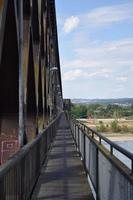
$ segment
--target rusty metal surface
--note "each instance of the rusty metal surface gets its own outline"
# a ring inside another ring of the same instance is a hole
[[[0,134],[5,133],[9,135],[13,135],[13,130],[16,130],[16,134],[18,137],[20,147],[24,145],[26,141],[31,141],[46,124],[52,120],[60,111],[60,103],[62,100],[62,96],[59,98],[57,93],[55,92],[58,84],[61,94],[62,92],[61,78],[60,71],[59,55],[58,48],[57,31],[55,11],[55,4],[54,0],[51,1],[47,0],[15,0],[11,1],[7,0],[0,0],[0,95]],[[57,73],[53,73],[50,69],[55,66],[57,67]],[[8,115],[12,116],[16,115],[18,117],[8,119]]]
[[[31,193],[40,173],[41,168],[46,158],[46,157],[56,133],[56,129],[58,128],[58,125],[62,112],[55,120],[51,122],[47,128],[40,134],[39,134],[37,138],[22,148],[4,164],[0,167],[0,200],[6,200],[4,199],[15,200],[26,200],[30,199]],[[8,140],[8,143],[5,148],[10,147],[11,149],[12,142],[11,144]]]
[[[0,26],[1,24],[2,15],[3,11],[3,7],[4,1],[2,0],[0,0]]]

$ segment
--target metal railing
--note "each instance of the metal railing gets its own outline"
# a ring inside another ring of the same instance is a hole
[[[0,200],[25,200],[30,199],[31,194],[35,184],[39,176],[41,167],[46,158],[49,149],[52,141],[56,133],[56,130],[58,126],[58,123],[62,114],[61,112],[60,115],[52,122],[49,125],[43,132],[38,135],[36,139],[35,139],[30,143],[26,145],[21,149],[11,158],[4,164],[0,167]]]
[[[72,132],[78,151],[84,164],[85,169],[90,181],[92,185],[92,188],[94,192],[95,199],[100,200],[133,200],[133,154],[130,152],[111,141],[99,133],[80,122],[70,117],[69,119]],[[121,161],[116,157],[114,153],[116,150],[131,160],[131,168],[129,168]],[[109,144],[109,150],[104,143]]]

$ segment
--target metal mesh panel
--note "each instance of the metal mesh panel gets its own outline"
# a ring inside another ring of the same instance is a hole
[[[82,131],[81,138],[81,151],[82,159],[84,159],[84,135]]]
[[[85,150],[86,154],[86,168],[89,174],[89,175],[94,187],[96,188],[96,148],[95,144],[92,143],[89,139],[90,138],[86,138],[86,152]]]
[[[77,145],[78,143],[78,126],[76,126],[76,139],[75,137],[76,140]]]
[[[99,194],[100,200],[133,200],[133,186],[121,172],[115,167],[113,163],[111,163],[100,151],[99,153]]]

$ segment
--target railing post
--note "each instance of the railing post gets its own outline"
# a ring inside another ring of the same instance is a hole
[[[85,165],[86,161],[86,150],[85,137],[85,125],[83,128],[83,142],[84,154],[83,152],[84,156],[84,167],[86,164]]]
[[[99,152],[97,147],[96,150],[96,200],[99,200]]]
[[[83,133],[84,142],[83,140],[84,150],[84,167],[86,172],[86,141],[85,128],[84,130],[84,135]]]
[[[133,158],[131,161],[131,172],[133,175]]]
[[[78,149],[79,151],[79,147],[80,143],[79,140],[79,136],[80,132],[79,134],[80,129],[79,128],[79,124],[78,126]]]
[[[111,144],[110,148],[110,152],[112,156],[113,154],[113,146]]]
[[[76,122],[74,125],[74,139],[76,143]]]
[[[74,122],[72,122],[72,128],[73,138],[74,136]]]
[[[75,138],[76,148],[77,146],[77,124],[75,124]]]

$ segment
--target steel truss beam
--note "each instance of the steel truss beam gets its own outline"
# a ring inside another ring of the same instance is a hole
[[[62,90],[60,69],[58,45],[55,6],[54,0],[15,0],[11,1],[7,0],[0,0],[0,94],[0,135],[14,135],[19,138],[19,146],[21,147],[28,142],[35,138],[39,131],[44,127],[59,113],[62,108]]]

